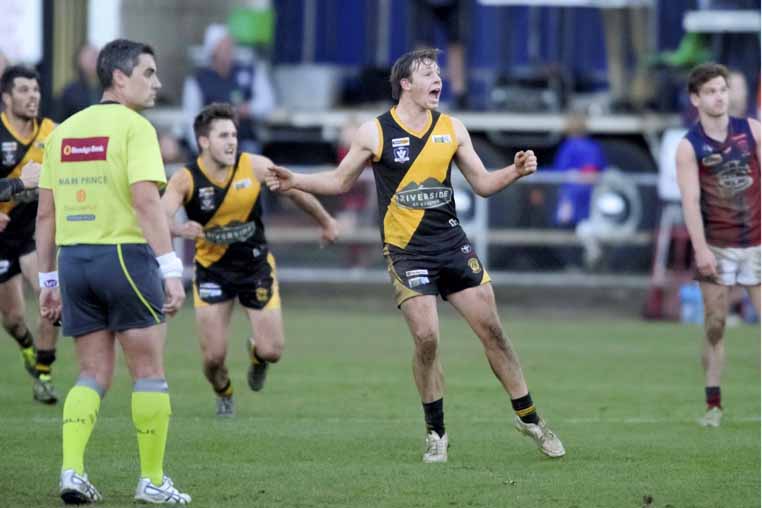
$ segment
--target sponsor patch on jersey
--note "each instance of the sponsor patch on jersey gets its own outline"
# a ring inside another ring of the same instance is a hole
[[[453,192],[452,188],[443,186],[443,184],[435,179],[429,178],[420,185],[412,182],[400,191],[395,194],[395,198],[398,205],[404,208],[417,209],[431,209],[446,205],[451,202]]]
[[[204,235],[206,240],[212,243],[220,245],[228,245],[234,243],[246,241],[254,235],[256,230],[256,223],[252,221],[244,223],[234,221],[225,226],[215,226],[205,231]]]
[[[61,162],[74,162],[97,161],[102,161],[107,159],[107,154],[109,137],[91,137],[87,138],[64,138],[61,143]]]
[[[235,190],[239,190],[247,188],[251,186],[252,184],[251,180],[248,178],[246,178],[235,182],[234,187]]]
[[[400,163],[404,163],[409,161],[409,147],[405,146],[401,146],[399,147],[393,148],[394,162]]]
[[[71,215],[67,215],[66,220],[70,222],[82,222],[95,221],[96,217],[94,214],[75,214]]]
[[[18,143],[14,141],[9,142],[3,142],[0,145],[0,149],[2,152],[2,161],[3,165],[8,166],[14,165],[16,157],[16,153],[18,149]]]
[[[211,211],[215,209],[215,199],[214,201],[215,193],[213,187],[200,187],[198,190],[198,196],[200,203],[200,209],[204,211]]]
[[[390,141],[392,141],[392,147],[409,146],[410,144],[410,138],[408,137],[404,137],[402,138],[394,138]]]
[[[753,179],[750,167],[746,164],[736,161],[728,161],[716,176],[719,186],[730,196],[737,194],[746,190],[753,184]]]
[[[422,277],[418,277],[408,278],[408,287],[413,288],[427,284],[431,281],[428,277],[420,276]]]
[[[444,144],[448,144],[452,143],[451,137],[448,133],[444,135],[433,135],[432,138],[433,143]]]
[[[424,269],[420,269],[416,270],[410,270],[405,272],[405,276],[408,277],[412,277],[424,275],[428,275],[428,270]]]
[[[702,162],[705,166],[710,167],[714,166],[722,162],[723,158],[721,154],[711,154],[702,158]]]

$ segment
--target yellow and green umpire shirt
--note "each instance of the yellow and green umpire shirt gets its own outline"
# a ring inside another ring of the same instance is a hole
[[[380,141],[373,158],[373,168],[378,197],[382,242],[412,252],[424,252],[439,251],[462,243],[467,240],[457,218],[451,179],[452,160],[457,150],[457,140],[450,116],[434,111],[428,111],[428,121],[421,130],[416,132],[403,125],[393,108],[376,119]]]
[[[215,268],[234,271],[251,269],[252,258],[265,259],[268,252],[265,235],[265,229],[262,221],[261,184],[254,173],[251,157],[247,152],[237,154],[236,161],[226,182],[217,182],[210,179],[201,157],[181,170],[188,171],[192,184],[184,200],[184,207],[189,220],[197,222],[204,227],[205,236],[196,240],[196,248],[195,261],[205,268]]]
[[[58,245],[140,243],[146,243],[133,206],[130,185],[140,181],[152,181],[162,185],[167,182],[155,129],[146,119],[136,112],[116,102],[105,102],[87,108],[71,117],[57,127],[46,144],[43,168],[39,187],[53,191],[56,211],[56,241]]]
[[[54,122],[47,118],[35,119],[32,135],[28,138],[24,138],[15,131],[4,113],[0,113],[0,178],[19,178],[23,167],[30,161],[42,163],[45,143],[55,127]],[[27,190],[13,197],[11,201],[0,203],[0,212],[9,216],[11,220],[2,235],[7,236],[31,238],[34,233],[37,209],[37,190]]]

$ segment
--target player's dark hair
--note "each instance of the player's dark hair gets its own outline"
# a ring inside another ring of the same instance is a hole
[[[108,43],[99,53],[97,61],[97,73],[101,86],[105,90],[111,88],[113,84],[113,72],[118,69],[122,71],[126,76],[131,76],[133,70],[138,64],[140,55],[145,54],[155,56],[155,52],[150,45],[125,39],[117,39]]]
[[[702,86],[707,82],[717,77],[723,77],[727,83],[729,72],[728,70],[724,65],[715,63],[705,63],[697,66],[692,69],[688,78],[688,90],[690,94],[698,94]]]
[[[211,127],[213,121],[218,120],[231,120],[237,126],[237,120],[235,112],[230,104],[224,103],[212,103],[207,106],[195,117],[193,125],[194,133],[198,144],[198,139],[203,136],[208,137]]]
[[[14,79],[19,78],[34,79],[39,83],[40,80],[39,75],[35,70],[21,65],[14,65],[5,69],[0,78],[0,93],[11,93],[14,85]]]
[[[410,79],[415,68],[427,60],[436,61],[440,50],[435,48],[421,48],[405,53],[397,59],[392,67],[390,77],[390,82],[392,90],[392,96],[395,101],[399,100],[401,93],[401,88],[400,81],[403,79]]]

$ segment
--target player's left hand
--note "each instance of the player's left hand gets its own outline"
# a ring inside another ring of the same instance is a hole
[[[183,285],[182,279],[178,277],[169,277],[164,280],[165,298],[165,302],[162,309],[164,313],[170,316],[174,316],[182,306],[185,299],[185,291]]]
[[[532,150],[518,151],[514,157],[514,165],[520,177],[531,175],[537,171],[537,158]]]
[[[335,243],[339,235],[339,230],[337,221],[332,217],[330,217],[327,224],[323,224],[321,231],[321,237],[320,244],[321,248],[327,245]]]
[[[4,231],[6,228],[11,219],[8,215],[4,213],[0,213],[0,232]]]
[[[54,322],[59,320],[61,315],[61,301],[60,290],[57,288],[41,288],[39,298],[39,303],[40,313],[43,318]]]

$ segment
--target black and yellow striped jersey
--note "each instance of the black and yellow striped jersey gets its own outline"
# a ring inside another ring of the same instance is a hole
[[[373,158],[373,168],[378,197],[382,242],[410,251],[433,252],[467,240],[457,218],[451,176],[452,161],[458,147],[456,136],[450,116],[434,111],[429,113],[428,121],[421,131],[416,132],[404,126],[398,117],[394,107],[376,119],[379,136],[379,144]]]
[[[254,174],[250,154],[240,152],[228,179],[222,186],[210,180],[200,158],[182,170],[190,173],[191,185],[189,193],[184,197],[184,208],[189,219],[202,225],[206,236],[196,240],[195,261],[206,268],[217,267],[235,271],[248,269],[254,261],[266,259],[268,252],[262,220],[261,183]]]
[[[47,118],[35,119],[33,134],[28,138],[24,139],[14,130],[4,112],[0,116],[0,178],[20,178],[22,168],[30,161],[43,163],[44,144],[48,137],[55,127],[55,123]],[[9,235],[30,235],[34,233],[37,209],[37,189],[30,189],[14,196],[11,201],[0,203],[0,212],[9,215],[11,220],[3,233]]]

